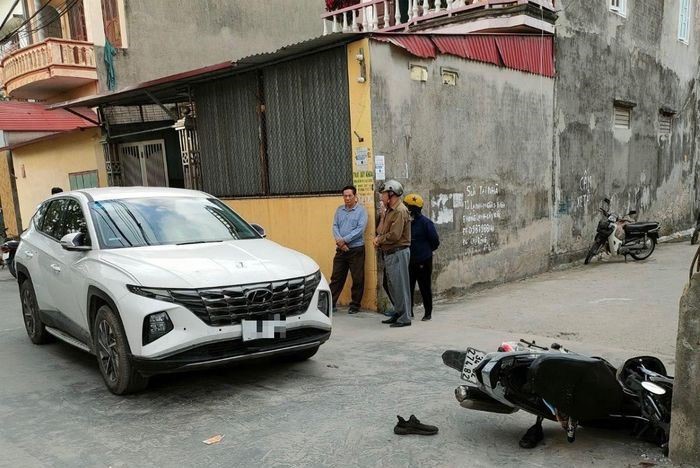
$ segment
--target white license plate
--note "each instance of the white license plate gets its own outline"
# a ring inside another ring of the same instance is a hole
[[[2,256],[2,260],[5,261],[9,258],[9,252],[5,253],[3,253]]]
[[[487,354],[483,352],[472,348],[467,348],[466,355],[463,367],[461,378],[469,383],[473,384],[474,386],[478,386],[478,381],[474,370],[482,361]]]
[[[273,339],[277,337],[284,338],[286,330],[286,320],[242,320],[241,324],[242,328],[242,338],[243,342],[261,339]]]

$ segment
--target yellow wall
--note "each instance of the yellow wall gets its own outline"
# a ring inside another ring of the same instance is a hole
[[[15,208],[14,195],[12,185],[10,166],[10,156],[8,151],[0,151],[0,201],[2,208],[3,219],[5,227],[9,236],[17,236],[20,232],[18,225]]]
[[[333,217],[337,207],[342,204],[342,197],[338,195],[313,197],[228,200],[223,200],[247,221],[261,225],[266,229],[267,238],[284,246],[306,254],[318,263],[325,277],[329,282],[332,269],[332,261],[335,250],[335,244],[332,232]]]
[[[377,310],[377,260],[375,248],[372,243],[375,235],[375,202],[376,196],[374,186],[374,157],[372,141],[372,133],[370,81],[370,43],[368,39],[363,39],[352,43],[347,46],[348,77],[349,87],[352,152],[353,164],[353,183],[357,188],[360,201],[366,207],[368,214],[368,224],[365,234],[366,255],[365,266],[365,290],[362,306],[373,310]],[[362,66],[355,56],[361,53],[364,57],[364,83],[357,82],[362,73]],[[366,164],[362,165],[357,157],[358,152],[367,154]],[[348,282],[344,293],[347,297],[349,291]],[[359,141],[358,134],[364,141]]]
[[[100,141],[100,129],[95,128],[87,130],[71,132],[48,140],[20,147],[13,150],[14,167],[16,176],[17,190],[23,227],[26,228],[38,204],[50,196],[51,188],[57,186],[67,191],[70,189],[69,173],[97,170],[100,186],[106,186],[106,178],[103,153]]]

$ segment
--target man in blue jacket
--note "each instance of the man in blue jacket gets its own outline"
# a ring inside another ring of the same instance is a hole
[[[415,288],[417,281],[422,298],[425,311],[422,321],[427,321],[431,319],[433,306],[431,281],[432,273],[433,253],[439,246],[439,237],[433,222],[421,213],[423,205],[423,199],[419,194],[411,193],[404,198],[404,203],[408,208],[411,215],[411,237],[409,273],[412,307]]]
[[[349,269],[352,278],[351,301],[349,311],[350,315],[359,312],[364,289],[364,273],[365,257],[364,234],[368,218],[367,211],[358,201],[355,187],[350,185],[343,188],[342,192],[344,204],[337,208],[334,218],[333,227],[333,234],[336,244],[336,252],[333,263],[333,269],[330,284],[334,309],[345,284]]]

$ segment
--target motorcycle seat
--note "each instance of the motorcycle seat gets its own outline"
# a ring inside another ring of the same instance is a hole
[[[626,233],[641,232],[647,232],[655,229],[659,227],[659,222],[637,222],[635,223],[631,223],[624,225],[624,229]]]
[[[534,393],[542,398],[555,407],[562,413],[581,421],[605,417],[619,410],[623,400],[623,392],[616,378],[616,370],[604,360],[572,354],[560,353],[545,353],[534,360],[528,372],[528,381]]]

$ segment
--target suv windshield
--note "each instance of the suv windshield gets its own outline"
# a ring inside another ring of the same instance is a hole
[[[107,249],[148,246],[153,245],[177,245],[260,238],[259,234],[228,207],[216,199],[185,197],[164,197],[162,198],[142,198],[100,201],[90,203],[90,209],[101,247]]]

